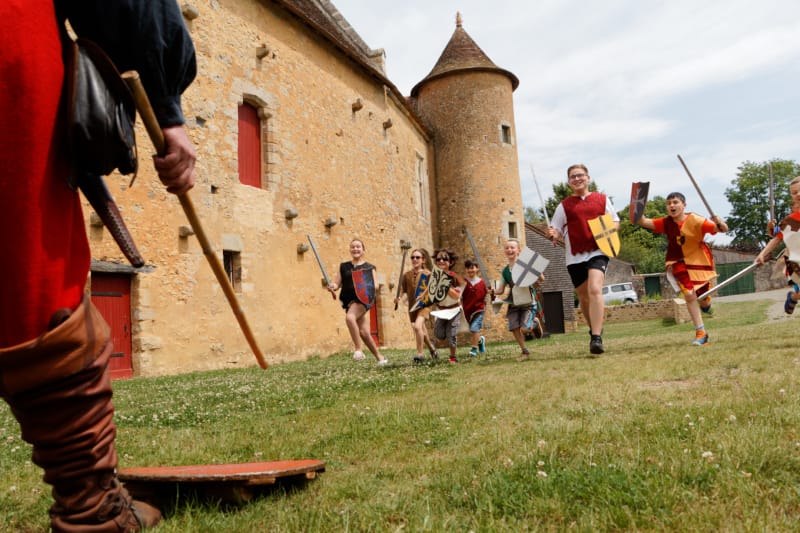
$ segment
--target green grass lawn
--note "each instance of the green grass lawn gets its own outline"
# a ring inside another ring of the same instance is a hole
[[[692,347],[693,327],[660,320],[606,325],[606,355],[589,359],[587,331],[528,342],[533,360],[519,363],[516,344],[488,344],[488,354],[471,361],[463,347],[460,364],[411,365],[411,351],[385,351],[392,365],[379,369],[371,359],[355,363],[346,354],[261,369],[208,372],[114,383],[120,467],[314,458],[326,461],[326,472],[301,487],[281,487],[239,508],[230,508],[188,499],[169,509],[157,532],[370,531],[797,531],[800,518],[800,354],[794,321],[767,321],[766,303],[715,303],[716,316],[706,320],[712,343],[704,347]],[[5,405],[0,410],[0,531],[41,531],[46,529],[50,495]]]

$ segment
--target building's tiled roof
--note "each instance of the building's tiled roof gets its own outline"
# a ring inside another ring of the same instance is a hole
[[[457,17],[456,28],[450,40],[430,73],[412,89],[411,96],[415,98],[419,90],[427,81],[456,72],[467,71],[491,71],[504,74],[511,80],[512,88],[516,89],[519,84],[518,78],[512,73],[497,66],[483,51],[467,33],[462,26],[460,13]]]
[[[331,2],[327,0],[276,0],[276,2],[292,13],[337,47],[344,51],[350,57],[368,68],[375,74],[382,78],[384,82],[389,83],[385,76],[383,65],[384,49],[371,49],[361,38]]]

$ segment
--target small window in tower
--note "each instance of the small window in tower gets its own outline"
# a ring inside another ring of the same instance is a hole
[[[506,125],[501,125],[501,134],[502,142],[505,144],[512,144],[511,135],[511,130],[510,126]]]
[[[241,256],[240,252],[227,250],[223,250],[223,258],[224,268],[228,278],[235,292],[241,292]]]
[[[517,223],[512,221],[513,222],[508,222],[508,237],[510,238],[514,238],[514,239],[518,238],[517,229]]]

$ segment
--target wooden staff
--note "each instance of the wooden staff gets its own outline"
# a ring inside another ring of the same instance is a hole
[[[680,162],[685,170],[691,181],[701,200],[704,204],[711,216],[713,220],[716,216],[695,180],[681,156],[677,155]]]
[[[200,244],[204,254],[224,293],[253,353],[262,369],[269,367],[257,343],[225,271],[219,259],[215,253],[197,215],[188,192],[177,195],[181,205]],[[122,76],[132,93],[138,111],[142,119],[148,134],[159,156],[164,154],[166,149],[164,137],[137,72],[133,71],[126,71]]]
[[[775,220],[774,207],[774,181],[772,163],[768,163],[769,177],[769,215],[770,221]]]

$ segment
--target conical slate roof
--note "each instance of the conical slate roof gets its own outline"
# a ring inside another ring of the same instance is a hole
[[[519,84],[518,78],[512,73],[504,69],[499,68],[483,51],[467,33],[463,28],[461,15],[457,12],[456,23],[456,28],[452,36],[431,72],[411,90],[411,96],[415,98],[421,88],[427,81],[461,71],[492,71],[506,75],[512,81],[512,90],[517,88]]]

